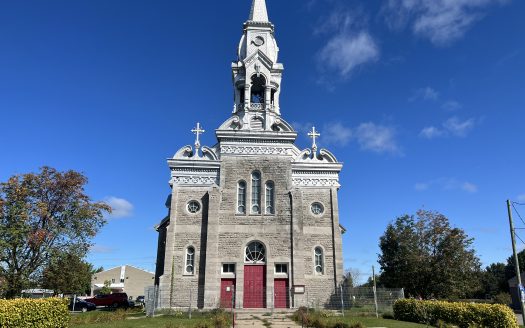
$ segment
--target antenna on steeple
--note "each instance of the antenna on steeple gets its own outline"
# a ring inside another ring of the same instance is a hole
[[[266,4],[265,0],[253,0],[249,18],[249,21],[260,22],[269,22],[269,21]]]

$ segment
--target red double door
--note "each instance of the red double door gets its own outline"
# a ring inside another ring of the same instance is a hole
[[[274,282],[274,304],[275,308],[289,308],[289,304],[288,283],[288,279],[275,279]]]
[[[221,282],[221,296],[220,294],[221,302],[221,308],[230,308],[235,307],[234,292],[235,294],[235,279],[222,279]]]
[[[266,265],[245,265],[244,268],[244,287],[243,308],[266,308]]]

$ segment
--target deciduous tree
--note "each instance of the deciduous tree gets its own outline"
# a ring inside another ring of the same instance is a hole
[[[462,229],[451,227],[448,219],[443,214],[427,211],[418,211],[416,216],[405,215],[387,226],[385,233],[380,239],[380,249],[379,262],[381,266],[381,282],[387,287],[397,288],[404,287],[406,293],[413,296],[443,298],[466,297],[475,292],[479,285],[480,262],[472,246],[473,239],[469,238]]]
[[[56,294],[73,294],[80,295],[89,293],[91,288],[91,278],[94,270],[92,265],[83,260],[81,256],[72,252],[62,252],[53,255],[43,272],[42,283],[43,288],[54,290]]]
[[[0,276],[6,280],[6,297],[16,297],[24,287],[28,286],[30,281],[39,281],[43,269],[48,263],[52,254],[74,250],[82,255],[86,253],[93,238],[105,222],[104,213],[112,211],[110,207],[102,202],[92,202],[84,190],[87,180],[86,176],[74,171],[60,172],[52,168],[43,167],[40,172],[13,176],[6,182],[0,184]]]

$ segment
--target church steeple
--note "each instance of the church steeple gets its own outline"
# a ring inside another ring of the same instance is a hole
[[[262,22],[268,22],[268,15],[265,0],[253,0],[249,18],[249,21]]]
[[[272,126],[281,119],[280,105],[279,100],[283,67],[278,61],[278,48],[274,33],[274,27],[268,18],[268,14],[265,0],[253,0],[248,21],[244,22],[244,32],[238,47],[238,60],[232,64],[234,95],[234,108],[233,112],[242,122],[243,129],[272,131]]]

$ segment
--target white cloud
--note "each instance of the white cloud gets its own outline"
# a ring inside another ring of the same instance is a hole
[[[478,186],[471,182],[465,181],[461,181],[455,178],[440,178],[432,180],[425,182],[420,182],[415,184],[414,187],[415,190],[420,192],[428,190],[435,187],[439,189],[448,191],[451,190],[459,190],[470,193],[476,193],[478,190]]]
[[[420,136],[421,136],[428,139],[432,139],[434,138],[443,136],[445,132],[442,130],[433,126],[429,126],[431,127],[426,127],[420,132]]]
[[[113,218],[125,218],[129,217],[133,215],[134,206],[130,202],[125,199],[115,197],[111,196],[106,198],[105,201],[112,208],[112,212],[110,216],[108,217]]]
[[[418,100],[437,100],[439,97],[439,93],[434,89],[430,87],[424,87],[426,88],[421,88],[415,91],[413,95],[409,98],[409,101],[412,102]]]
[[[353,71],[366,64],[378,60],[380,53],[379,47],[367,28],[367,14],[359,8],[351,10],[338,8],[338,10],[334,10],[330,15],[322,17],[317,23],[313,33],[317,36],[326,36],[327,40],[325,44],[318,53],[317,58],[318,66],[323,75],[319,79],[320,83],[331,84],[326,80],[330,80],[329,74],[335,73],[343,78],[348,78]]]
[[[360,147],[365,150],[369,150],[374,152],[381,153],[387,152],[392,153],[401,153],[395,138],[396,136],[396,130],[392,127],[377,125],[371,122],[360,124],[356,129],[355,134]]]
[[[317,144],[321,147],[332,145],[345,146],[351,141],[354,140],[358,143],[361,149],[371,151],[378,153],[395,153],[400,154],[401,152],[396,139],[396,131],[393,127],[375,124],[371,122],[361,124],[354,128],[348,127],[340,122],[334,122],[325,125],[318,131],[321,135]],[[298,133],[304,135],[311,131],[313,125],[310,123],[292,122],[291,124]]]
[[[455,111],[460,109],[463,107],[459,102],[455,101],[446,101],[442,106],[443,109],[447,111]]]
[[[342,124],[340,122],[336,122],[336,123],[324,125],[323,130],[319,139],[319,142],[326,145],[339,145],[344,146],[348,144],[351,139],[353,134],[351,128],[346,127]]]
[[[476,124],[476,119],[472,118],[465,120],[461,120],[456,117],[452,117],[444,122],[440,128],[434,126],[424,127],[420,133],[420,136],[429,139],[445,136],[466,137],[474,128]]]
[[[409,24],[414,34],[428,39],[436,45],[446,45],[463,37],[464,35],[472,25],[483,17],[486,10],[490,5],[508,2],[507,0],[389,0],[383,8],[387,24],[394,29],[400,29]]]
[[[321,51],[319,57],[320,65],[325,66],[330,69],[335,71],[341,76],[347,78],[351,72],[360,66],[370,62],[376,61],[379,57],[379,49],[376,43],[367,31],[361,31],[357,33],[342,33],[331,38]]]
[[[461,187],[464,191],[466,191],[470,193],[476,193],[478,191],[478,187],[476,185],[469,182],[464,182]]]
[[[473,118],[462,121],[458,118],[456,117],[452,117],[443,124],[444,128],[453,135],[455,136],[464,137],[473,129],[475,125],[475,121]]]

